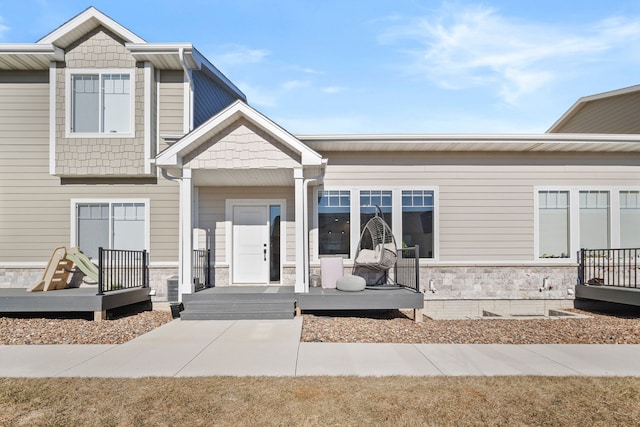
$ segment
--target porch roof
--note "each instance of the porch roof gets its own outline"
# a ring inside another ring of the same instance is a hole
[[[284,129],[245,103],[239,100],[235,102],[225,109],[179,140],[156,157],[156,164],[160,167],[168,169],[175,168],[183,168],[185,160],[201,146],[211,140],[215,135],[224,130],[237,121],[243,119],[267,134],[288,150],[299,156],[300,166],[322,166],[323,162],[322,156],[296,138]]]

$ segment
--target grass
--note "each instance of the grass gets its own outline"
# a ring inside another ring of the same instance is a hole
[[[374,378],[339,377],[277,378],[253,377],[210,377],[204,378],[90,379],[67,378],[45,379],[0,379],[0,426],[73,425],[101,426],[182,425],[300,425],[304,426],[351,425],[404,425],[408,426],[477,425],[560,425],[564,426],[633,425],[640,423],[640,378],[533,377],[454,377],[438,378],[396,377]]]

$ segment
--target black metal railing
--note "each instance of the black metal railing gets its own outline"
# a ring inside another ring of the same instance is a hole
[[[105,249],[100,246],[98,256],[98,267],[99,271],[98,278],[98,295],[102,295],[106,292],[140,287],[144,288],[149,287],[148,254],[146,250],[141,251]]]
[[[396,284],[419,292],[421,291],[419,276],[419,247],[417,244],[415,247],[411,247],[399,249],[398,257],[394,268]]]
[[[578,254],[579,260],[579,264],[578,279],[580,284],[587,285],[595,285],[634,288],[638,287],[639,278],[638,269],[640,265],[638,258],[640,255],[640,249],[581,249]]]
[[[200,290],[211,285],[210,274],[210,264],[211,251],[208,249],[197,249],[192,251],[192,273],[193,281],[196,290]]]

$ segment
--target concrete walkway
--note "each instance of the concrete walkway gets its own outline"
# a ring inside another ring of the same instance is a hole
[[[406,376],[493,376],[516,375],[571,376],[640,376],[640,345],[553,345],[375,344],[300,343],[302,317],[291,320],[191,321],[176,320],[122,345],[78,345],[0,346],[0,377],[140,377],[155,376],[178,377],[231,375],[236,376],[277,376],[342,375],[375,376],[399,375]]]

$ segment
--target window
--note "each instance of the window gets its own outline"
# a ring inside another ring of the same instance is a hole
[[[351,254],[350,245],[350,191],[321,191],[318,196],[318,214],[319,256],[334,255],[338,255],[349,259]]]
[[[361,233],[368,221],[375,216],[377,210],[376,206],[380,208],[383,220],[391,227],[392,221],[392,191],[360,191],[360,229]]]
[[[599,249],[608,248],[610,243],[609,234],[610,225],[609,216],[609,191],[580,191],[579,194],[580,205],[579,209],[580,221],[580,248]]]
[[[640,248],[640,191],[620,191],[620,248]]]
[[[101,202],[99,203],[76,203],[76,229],[75,244],[89,257],[97,258],[99,247],[128,250],[141,250],[146,248],[146,236],[147,232],[146,215],[147,209],[145,202]]]
[[[569,258],[570,227],[569,191],[540,191],[538,196],[539,222],[539,256],[542,258]]]
[[[402,247],[412,247],[419,244],[420,258],[433,258],[434,248],[434,191],[412,190],[410,191],[402,191]]]
[[[281,251],[281,205],[269,205],[270,227],[270,281],[275,282],[280,281]]]
[[[71,74],[70,81],[71,92],[70,97],[71,101],[70,112],[71,118],[70,129],[72,133],[123,134],[132,133],[132,107],[133,93],[131,81],[133,75],[129,72],[109,73],[96,73],[88,72]]]

